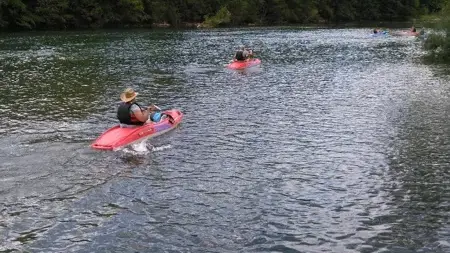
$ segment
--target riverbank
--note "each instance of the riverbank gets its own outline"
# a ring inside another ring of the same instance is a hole
[[[33,32],[31,33],[52,32],[75,32],[111,30],[137,30],[141,29],[148,30],[174,30],[197,29],[222,29],[226,28],[253,29],[276,28],[293,28],[316,29],[332,29],[355,28],[366,28],[371,29],[377,27],[382,28],[399,29],[408,28],[414,25],[419,29],[422,25],[416,25],[414,21],[397,22],[377,21],[368,21],[366,22],[329,23],[319,23],[297,24],[275,24],[271,25],[257,24],[251,24],[236,26],[231,25],[218,27],[216,28],[208,27],[198,22],[183,23],[176,25],[172,25],[168,23],[159,23],[144,25],[133,25],[111,26],[96,28],[82,28],[60,29],[44,29],[22,30],[6,30],[0,31],[0,34],[22,33],[26,33]]]
[[[253,28],[276,27],[294,27],[317,28],[359,28],[372,27],[399,28],[411,27],[413,25],[420,27],[416,25],[414,20],[409,21],[396,22],[386,21],[370,21],[356,22],[334,23],[329,23],[325,22],[315,23],[293,24],[285,24],[281,23],[272,25],[251,23],[245,25],[241,25],[237,26],[229,25],[217,27],[209,27],[203,23],[197,22],[188,22],[176,25],[172,25],[168,23],[156,23],[146,27],[149,28],[162,28],[179,29],[200,28],[204,29],[225,28]],[[142,27],[134,27],[137,28],[146,28],[141,26]]]

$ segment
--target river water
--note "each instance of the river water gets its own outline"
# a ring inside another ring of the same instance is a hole
[[[419,40],[404,37],[370,38],[368,29],[341,29],[257,28],[251,29],[185,30],[149,30],[9,34],[0,36],[0,252],[337,252],[450,252],[450,189],[449,185],[450,145],[450,83],[439,67],[424,65],[418,59],[422,53]],[[178,108],[184,113],[183,123],[176,130],[146,142],[147,151],[137,152],[130,148],[115,152],[90,150],[89,144],[104,131],[116,123],[115,112],[120,92],[128,86],[135,88],[142,103],[154,103],[163,108]],[[250,45],[262,61],[261,67],[246,72],[234,72],[224,68],[238,45]]]

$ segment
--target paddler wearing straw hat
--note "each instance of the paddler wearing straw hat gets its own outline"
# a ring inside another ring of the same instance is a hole
[[[136,101],[136,96],[139,94],[131,88],[127,88],[121,93],[120,98],[122,102],[120,104],[117,111],[117,117],[120,123],[121,127],[127,127],[145,124],[149,119],[153,113],[160,109],[154,105],[149,105],[146,109],[140,106]]]

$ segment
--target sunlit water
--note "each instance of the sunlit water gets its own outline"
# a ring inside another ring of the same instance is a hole
[[[270,28],[179,31],[128,31],[10,34],[0,38],[0,252],[370,252],[450,252],[450,194],[448,169],[450,164],[450,88],[447,76],[440,74],[439,68],[421,64],[418,58],[422,53],[419,39],[403,37],[371,38],[369,29],[328,30],[318,29]],[[153,140],[114,153],[91,150],[89,144],[104,131],[116,123],[115,112],[120,92],[127,86],[135,87],[142,103],[154,103],[163,108],[178,108],[185,114],[180,127]],[[234,72],[224,68],[238,45],[250,45],[262,61],[261,67],[247,72]]]

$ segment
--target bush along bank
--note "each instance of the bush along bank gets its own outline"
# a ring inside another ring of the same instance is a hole
[[[367,21],[404,21],[421,15],[439,12],[444,4],[445,0],[416,0],[412,1],[392,0],[293,0],[181,0],[174,1],[158,0],[119,0],[115,1],[105,0],[0,0],[0,30],[31,30],[35,29],[50,30],[119,27],[145,27],[166,24],[171,27],[183,26],[187,24],[197,24],[203,27],[237,26],[246,25],[275,25],[354,22]]]

